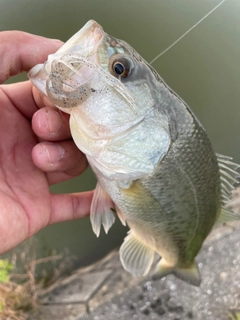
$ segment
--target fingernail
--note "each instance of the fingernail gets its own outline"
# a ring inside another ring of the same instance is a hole
[[[54,165],[58,162],[63,158],[65,154],[65,150],[64,149],[61,145],[54,143],[42,143],[42,146],[49,160],[50,165]]]
[[[60,129],[62,125],[62,119],[57,111],[53,110],[46,110],[46,116],[49,129],[49,132],[52,134],[56,134]],[[52,116],[51,114],[52,112]]]
[[[50,40],[56,42],[60,44],[64,44],[64,42],[63,41],[59,39],[55,39],[51,38]]]
[[[37,38],[43,42],[44,43],[55,42],[59,44],[64,44],[64,42],[62,40],[54,38],[46,38],[42,36],[36,35],[32,35],[33,38]]]

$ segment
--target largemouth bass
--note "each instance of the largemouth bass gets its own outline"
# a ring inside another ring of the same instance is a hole
[[[186,103],[170,89],[159,75],[130,45],[107,34],[97,22],[91,20],[55,53],[49,56],[45,64],[36,66],[30,71],[29,76],[34,85],[46,95],[59,109],[70,114],[70,127],[72,136],[79,149],[86,154],[88,161],[97,177],[98,181],[93,198],[90,215],[93,230],[98,237],[102,225],[107,233],[114,222],[116,212],[123,224],[128,224],[130,230],[120,249],[120,257],[123,267],[132,274],[137,276],[149,274],[156,252],[161,258],[155,268],[154,277],[160,278],[170,273],[194,285],[200,285],[200,276],[195,259],[203,242],[220,216],[228,220],[240,218],[224,207],[231,196],[231,191],[238,175],[236,171],[238,165],[232,163],[228,157],[216,155],[206,132],[201,124]]]

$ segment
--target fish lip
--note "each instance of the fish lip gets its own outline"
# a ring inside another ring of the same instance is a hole
[[[98,60],[97,53],[98,49],[103,39],[104,39],[105,33],[101,25],[93,20],[89,20],[86,24],[65,43],[63,45],[58,51],[53,54],[49,54],[47,61],[43,64],[39,64],[35,66],[28,72],[28,76],[35,87],[40,90],[43,94],[47,95],[46,88],[46,83],[51,72],[51,67],[53,60],[57,59],[61,59],[64,54],[69,54],[77,52],[83,50],[86,57],[91,57]]]
[[[46,88],[46,83],[48,74],[45,71],[43,67],[45,65],[41,64],[37,64],[37,65],[30,69],[30,70],[27,74],[33,85],[41,92],[46,95],[47,95]]]
[[[92,45],[99,46],[101,42],[105,35],[105,33],[101,25],[97,23],[97,22],[93,20],[89,20],[85,25],[66,42],[57,52],[58,53],[67,53],[68,51],[72,51],[72,50],[76,51],[80,48],[78,46],[84,43],[84,45],[88,47],[92,47]],[[89,39],[94,41],[92,41],[88,42]],[[98,50],[93,50],[96,51]]]

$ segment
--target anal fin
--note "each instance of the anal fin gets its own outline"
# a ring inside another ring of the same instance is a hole
[[[142,276],[146,275],[149,271],[151,267],[153,261],[154,255],[154,250],[146,245],[140,240],[130,231],[128,235],[125,239],[120,249],[120,259],[125,270],[136,276]]]
[[[109,196],[103,189],[100,185],[101,184],[97,183],[96,190],[95,188],[93,198],[90,210],[90,219],[92,226],[93,230],[97,237],[100,235],[101,225],[103,225],[103,228],[107,234],[109,230],[115,221],[115,215],[113,214],[114,204],[110,197]]]

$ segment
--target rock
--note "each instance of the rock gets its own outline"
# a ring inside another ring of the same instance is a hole
[[[206,241],[197,259],[202,278],[200,287],[194,287],[170,275],[160,280],[153,281],[149,278],[136,278],[124,271],[119,260],[118,252],[113,252],[101,261],[87,268],[79,270],[70,277],[51,288],[46,296],[42,298],[42,307],[38,319],[44,315],[45,320],[116,320],[137,319],[186,320],[190,319],[199,320],[229,320],[230,316],[238,306],[240,285],[240,224],[235,222],[215,229]],[[59,318],[60,311],[65,317]]]

